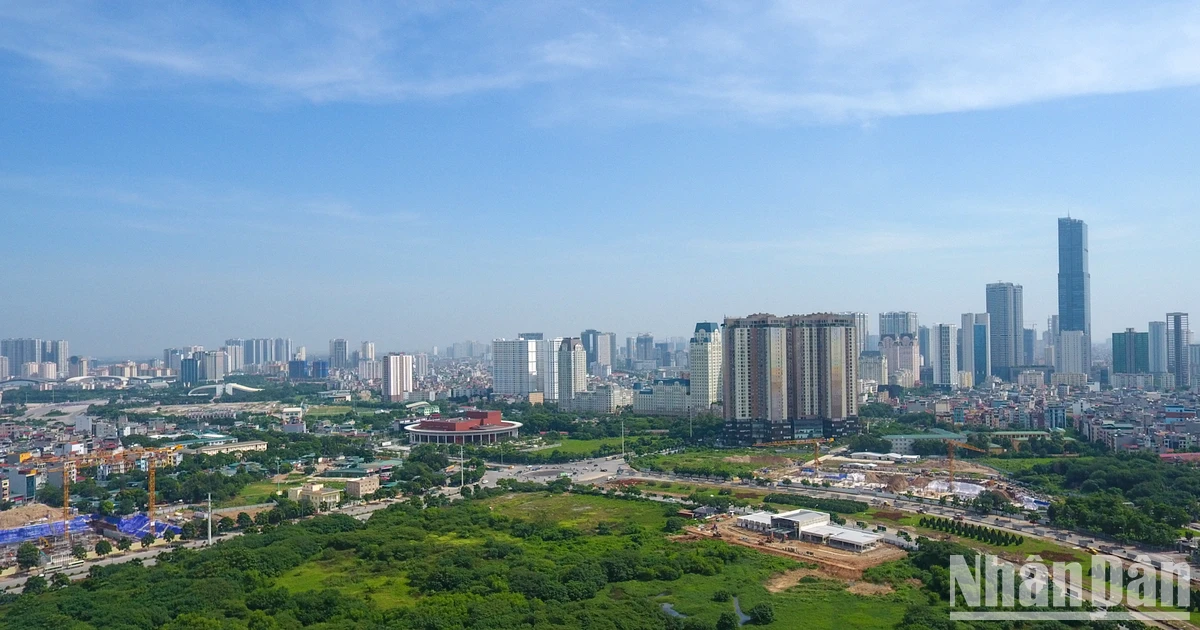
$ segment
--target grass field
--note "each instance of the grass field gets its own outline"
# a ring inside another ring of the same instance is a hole
[[[655,455],[639,458],[636,462],[639,468],[654,470],[674,471],[683,474],[716,475],[746,477],[763,468],[789,464],[791,458],[802,458],[812,451],[777,452],[772,450],[752,449],[723,449],[719,450],[692,450],[666,455]]]
[[[352,552],[347,551],[339,554],[333,559],[307,563],[282,575],[276,580],[276,584],[294,592],[328,589],[336,589],[346,595],[370,599],[381,608],[391,608],[410,604],[415,601],[403,576],[373,575],[366,570],[366,564],[354,558]]]
[[[564,438],[560,440],[555,440],[545,446],[538,447],[533,451],[552,451],[556,450],[562,453],[567,453],[575,455],[588,455],[600,448],[606,446],[615,449],[619,452],[622,440],[618,437],[586,440]]]
[[[216,507],[231,507],[245,505],[250,505],[273,502],[276,489],[280,489],[286,494],[287,488],[301,485],[302,481],[291,481],[280,484],[267,480],[247,484],[238,494],[228,500],[217,502]]]
[[[550,495],[525,493],[505,495],[488,501],[495,511],[505,515],[533,521],[547,521],[588,530],[603,521],[618,523],[633,522],[652,528],[661,528],[666,521],[664,504],[650,502],[638,502],[597,496],[579,495]]]
[[[221,508],[274,502],[277,490],[282,491],[285,497],[288,488],[302,485],[305,482],[303,478],[292,480],[289,475],[289,481],[280,484],[267,480],[258,481],[247,485],[236,495],[228,500],[217,502],[215,506]],[[322,482],[326,487],[345,488],[344,482]]]
[[[992,467],[1002,471],[1010,473],[1021,472],[1031,469],[1035,465],[1057,461],[1062,458],[1044,457],[1011,459],[990,457],[979,459],[974,461],[980,464]]]
[[[718,576],[687,575],[676,581],[627,582],[609,586],[609,597],[645,597],[661,603],[670,603],[677,612],[714,623],[722,612],[734,610],[732,602],[713,602],[713,594],[720,589],[738,596],[741,609],[745,611],[760,602],[769,601],[775,609],[776,620],[763,628],[811,628],[820,630],[851,627],[857,629],[892,628],[899,622],[907,605],[921,599],[920,593],[911,587],[887,595],[873,596],[859,596],[847,592],[847,583],[831,580],[820,580],[798,584],[780,593],[769,593],[764,585],[769,576],[800,566],[789,560],[755,553],[750,562],[730,565]]]

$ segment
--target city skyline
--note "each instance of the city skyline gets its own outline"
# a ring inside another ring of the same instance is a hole
[[[501,4],[487,16],[472,5],[417,11],[351,8],[324,11],[198,3],[185,21],[75,6],[0,9],[1,113],[0,191],[6,230],[20,234],[0,256],[10,274],[0,336],[70,339],[79,352],[98,357],[150,356],[178,343],[216,343],[232,334],[289,337],[313,349],[333,338],[375,339],[383,350],[429,347],[454,339],[486,340],[528,328],[572,334],[592,328],[686,336],[693,322],[763,311],[780,313],[916,311],[925,322],[958,322],[962,313],[984,311],[980,287],[1001,280],[1023,285],[1026,326],[1058,312],[1054,221],[1068,215],[1088,222],[1093,340],[1194,308],[1195,280],[1139,272],[1177,264],[1160,233],[1200,231],[1188,157],[1200,123],[1187,113],[1200,90],[1200,43],[1178,35],[1200,17],[1177,7],[1146,16],[1120,5],[1087,14],[1056,5],[1018,5],[1009,14],[966,5],[936,11],[758,5],[746,9],[661,7],[637,15],[565,4],[547,10],[533,26],[526,6]],[[920,44],[894,38],[894,21],[916,20],[927,30]],[[201,256],[195,243],[221,242],[221,256]],[[486,308],[463,308],[461,301],[426,298],[447,291]],[[694,290],[698,269],[705,269],[707,290]],[[520,243],[499,253],[479,243]],[[330,287],[315,309],[314,287]],[[1084,59],[1106,59],[1102,73]],[[554,290],[554,301],[527,298]]]

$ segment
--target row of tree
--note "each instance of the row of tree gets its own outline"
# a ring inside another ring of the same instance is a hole
[[[1024,542],[1025,537],[998,529],[950,519],[934,517],[922,517],[919,522],[921,527],[929,528],[999,546],[1019,545]]]

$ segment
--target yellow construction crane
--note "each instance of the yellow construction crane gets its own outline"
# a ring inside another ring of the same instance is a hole
[[[820,465],[820,446],[823,444],[832,443],[832,439],[823,438],[819,439],[789,440],[755,444],[754,447],[777,447],[807,445],[812,445],[814,454],[814,465]]]
[[[148,515],[153,529],[154,521],[156,488],[155,483],[156,458],[172,453],[181,447],[174,446],[163,448],[144,448],[117,453],[109,452],[94,453],[86,455],[44,459],[48,463],[61,462],[63,498],[62,513],[64,540],[70,541],[69,523],[70,517],[69,499],[71,479],[79,465],[90,465],[110,464],[124,460],[128,457],[138,458],[146,456],[148,479]]]
[[[956,448],[962,448],[973,451],[983,453],[988,453],[986,449],[979,448],[964,442],[950,440],[946,440],[948,459],[948,467],[949,481],[948,488],[951,493],[955,492],[953,488],[954,478],[954,461]]]

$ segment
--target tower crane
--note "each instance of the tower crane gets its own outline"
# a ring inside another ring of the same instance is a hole
[[[147,448],[118,452],[101,452],[84,455],[47,458],[41,460],[46,463],[58,463],[62,473],[62,506],[63,534],[65,541],[70,542],[70,511],[69,500],[72,478],[80,465],[89,466],[117,463],[131,457],[135,459],[145,456],[147,463],[148,485],[148,507],[147,512],[152,530],[154,526],[155,502],[155,480],[156,460],[177,450],[178,446],[161,448]]]
[[[948,460],[948,467],[949,483],[948,488],[951,493],[955,492],[953,486],[954,480],[954,461],[956,448],[962,448],[973,451],[982,453],[986,453],[989,451],[969,444],[965,442],[950,440],[946,440]]]

